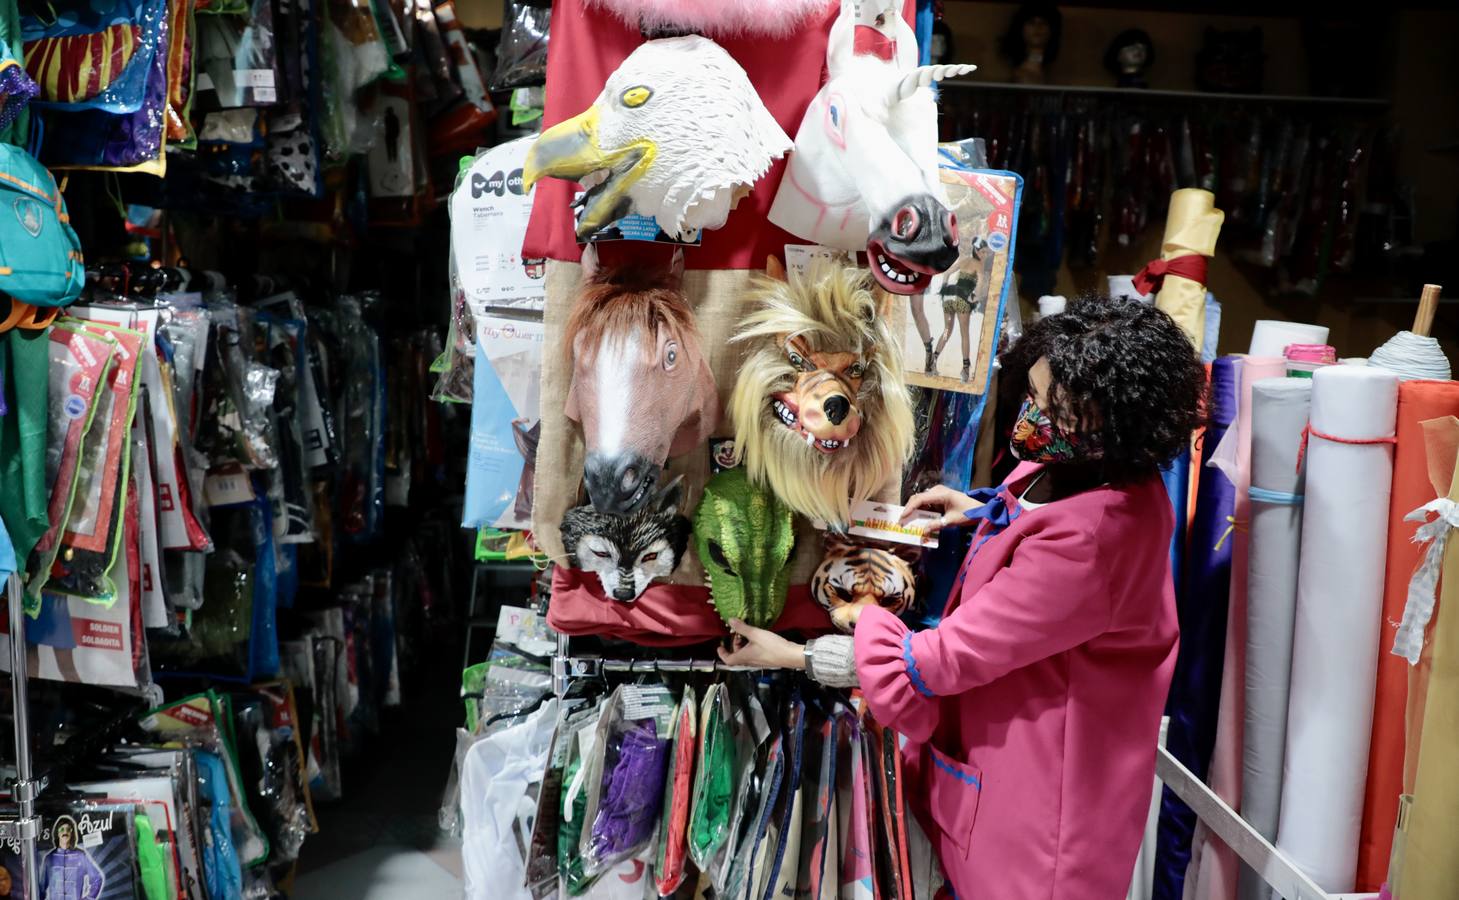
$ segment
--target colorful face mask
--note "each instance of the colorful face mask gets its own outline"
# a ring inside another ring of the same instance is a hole
[[[1010,437],[1010,449],[1017,458],[1024,461],[1051,463],[1097,458],[1101,455],[1097,440],[1091,440],[1088,436],[1066,431],[1056,426],[1050,418],[1030,397],[1024,401]]]

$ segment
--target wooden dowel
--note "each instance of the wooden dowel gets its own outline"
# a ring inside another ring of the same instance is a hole
[[[1413,333],[1425,337],[1429,336],[1433,323],[1442,288],[1435,284],[1425,284],[1422,290],[1418,308],[1412,329]]]

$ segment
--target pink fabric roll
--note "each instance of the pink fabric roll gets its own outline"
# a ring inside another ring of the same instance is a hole
[[[1234,511],[1230,599],[1217,733],[1207,783],[1228,804],[1239,811],[1241,785],[1245,690],[1247,599],[1248,538],[1251,441],[1252,385],[1259,380],[1286,376],[1285,358],[1248,357],[1241,368],[1235,436],[1236,446],[1236,465],[1227,471],[1236,487]],[[1201,823],[1195,832],[1184,894],[1186,900],[1234,900],[1237,882],[1238,862],[1235,853]]]

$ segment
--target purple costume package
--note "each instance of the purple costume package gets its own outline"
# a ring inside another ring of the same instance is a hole
[[[619,715],[606,717],[601,727],[603,735],[600,791],[595,808],[587,818],[591,825],[583,838],[583,859],[587,871],[602,871],[642,851],[653,839],[663,803],[663,788],[669,757],[668,724],[676,706],[668,689],[661,685],[624,685],[616,692],[610,704]]]

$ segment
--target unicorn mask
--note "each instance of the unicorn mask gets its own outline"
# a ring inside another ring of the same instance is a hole
[[[582,425],[587,451],[583,478],[593,505],[600,513],[626,515],[637,509],[649,496],[668,457],[681,455],[704,445],[721,418],[715,379],[705,359],[691,309],[679,289],[679,272],[657,273],[636,267],[590,272],[593,256],[585,253],[585,287],[576,301],[564,333],[564,344],[573,354],[573,376],[565,407],[566,417]]]
[[[579,202],[578,236],[582,239],[631,212],[654,217],[662,231],[677,239],[701,229],[721,227],[735,204],[768,169],[772,162],[790,150],[790,141],[762,103],[742,68],[717,43],[694,35],[647,41],[634,50],[608,79],[601,94],[587,110],[544,131],[527,156],[523,174],[525,191],[543,176],[579,181],[588,189]]]
[[[936,104],[929,86],[932,81],[972,72],[973,65],[916,66],[916,36],[900,16],[901,0],[842,0],[841,13],[831,30],[827,51],[828,81],[809,105],[796,135],[795,148],[769,214],[769,221],[801,238],[850,252],[866,251],[873,276],[886,291],[899,294],[922,293],[933,276],[950,268],[958,259],[957,224],[938,176]]]

